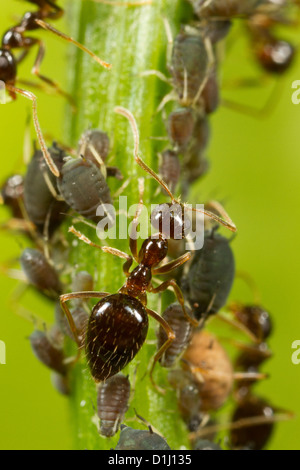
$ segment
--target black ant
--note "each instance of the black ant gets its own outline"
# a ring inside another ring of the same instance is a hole
[[[66,304],[70,300],[76,299],[103,298],[95,306],[92,311],[87,329],[85,350],[92,375],[96,383],[107,379],[122,370],[135,356],[145,341],[148,328],[148,315],[154,318],[162,327],[166,333],[167,339],[155,355],[150,372],[150,378],[154,385],[152,374],[156,363],[163,355],[175,338],[175,334],[166,321],[155,312],[147,307],[147,293],[162,293],[171,286],[185,316],[194,325],[199,323],[189,316],[185,308],[183,295],[175,280],[167,280],[157,287],[153,288],[152,281],[153,275],[167,274],[182,265],[192,257],[190,252],[162,266],[158,266],[166,258],[168,250],[168,239],[159,231],[157,237],[150,237],[143,242],[139,251],[135,235],[143,205],[142,196],[144,190],[140,186],[140,199],[133,222],[129,244],[131,255],[110,247],[100,246],[96,244],[72,227],[68,230],[81,240],[91,246],[124,259],[123,271],[127,278],[125,283],[115,295],[104,292],[77,292],[65,294],[60,297],[62,307],[69,321],[70,327],[79,345],[75,324],[70,311]],[[134,154],[136,162],[160,184],[174,202],[178,203],[166,185],[153,170],[148,167],[139,156],[139,136],[135,119],[129,111],[123,108],[116,108],[115,111],[128,119],[133,131],[135,142]],[[218,221],[231,230],[236,230],[231,221],[227,221],[207,211],[200,211]],[[177,226],[181,224],[181,231],[184,224],[173,215],[171,239]],[[130,272],[133,261],[137,262],[138,266]]]
[[[18,88],[15,85],[17,78],[17,68],[27,55],[30,49],[36,45],[39,47],[32,73],[51,86],[55,88],[58,92],[62,93],[56,83],[50,79],[40,74],[39,70],[45,51],[44,43],[40,39],[26,36],[25,33],[38,29],[43,28],[72,43],[88,54],[102,66],[109,69],[111,65],[103,61],[92,52],[72,38],[57,30],[43,20],[54,20],[60,18],[63,14],[63,10],[56,4],[56,0],[27,0],[31,3],[35,4],[39,9],[34,12],[27,12],[18,24],[12,27],[4,33],[0,50],[0,81],[4,82],[6,89],[12,100],[15,100],[17,94],[24,96],[32,101],[32,108],[34,125],[44,157],[52,173],[58,177],[60,172],[47,149],[37,116],[37,97],[30,91]],[[19,48],[22,52],[19,57],[15,57],[13,51]]]

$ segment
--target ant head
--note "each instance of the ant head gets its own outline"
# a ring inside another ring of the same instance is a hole
[[[0,49],[0,80],[4,82],[5,83],[9,83],[13,84],[15,82],[16,76],[17,71],[16,62],[13,55],[8,51],[4,49]]]
[[[295,49],[289,42],[281,40],[274,39],[262,44],[262,46],[258,49],[257,54],[259,61],[263,68],[269,72],[274,73],[280,74],[285,72],[290,66],[294,58],[295,54]]]
[[[167,256],[168,248],[168,241],[159,234],[159,238],[149,238],[144,241],[139,252],[139,262],[149,267],[153,267],[157,265]]]
[[[185,216],[184,212],[184,208],[179,204],[164,203],[156,206],[151,215],[151,222],[152,226],[166,237],[171,239],[178,240],[185,238],[185,237],[190,230],[192,225],[190,219]]]

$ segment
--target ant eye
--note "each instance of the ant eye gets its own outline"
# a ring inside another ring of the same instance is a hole
[[[182,206],[178,204],[172,204],[167,203],[158,205],[152,212],[151,217],[151,223],[153,227],[161,233],[167,238],[178,240],[185,238],[192,228],[192,224],[190,220],[186,215]]]

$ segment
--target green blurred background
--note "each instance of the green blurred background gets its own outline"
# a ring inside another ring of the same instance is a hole
[[[209,150],[211,167],[207,176],[193,191],[193,199],[202,202],[211,197],[223,200],[238,229],[238,235],[232,245],[236,257],[237,267],[253,277],[261,293],[263,305],[272,313],[275,326],[273,335],[269,343],[275,355],[266,365],[264,370],[270,374],[270,378],[257,386],[257,393],[270,398],[275,405],[294,411],[297,417],[290,422],[277,424],[269,449],[300,449],[298,434],[300,409],[299,395],[300,383],[300,367],[291,363],[292,342],[300,338],[300,322],[298,294],[300,251],[298,246],[300,193],[300,161],[297,149],[300,117],[300,106],[291,104],[292,82],[300,78],[300,57],[292,68],[281,80],[273,99],[275,106],[266,119],[256,119],[246,114],[237,113],[222,106],[212,118],[212,138]],[[32,331],[32,324],[14,314],[7,304],[18,283],[1,275],[2,312],[0,322],[0,339],[6,343],[7,365],[0,365],[0,449],[70,449],[72,444],[67,400],[60,396],[51,385],[49,372],[33,357],[27,338]],[[252,89],[240,87],[232,89],[229,82],[242,77],[261,77],[261,72],[254,64],[248,43],[237,27],[232,33],[222,70],[224,82],[223,96],[236,102],[250,104],[259,109],[274,90],[274,81],[260,81],[264,85]],[[30,102],[20,96],[15,103],[0,106],[1,164],[1,180],[22,168],[23,140],[26,118],[31,112]],[[37,92],[39,117],[43,131],[64,142],[65,103],[62,98]],[[67,49],[61,41],[42,32],[48,47],[41,71],[65,86],[65,61]],[[0,261],[2,265],[19,254],[25,246],[20,239],[1,232]],[[15,16],[24,13],[26,3],[10,0],[1,4],[0,31],[4,31],[15,22]],[[44,309],[44,303],[29,294],[23,303],[39,316],[50,320],[52,315],[51,307]],[[236,280],[231,298],[250,302],[251,294],[242,281]],[[34,51],[20,68],[20,77],[28,78],[35,56]],[[65,31],[67,26],[61,21],[55,26]],[[1,208],[1,221],[6,220],[6,212]],[[295,44],[299,43],[299,35],[293,33]]]

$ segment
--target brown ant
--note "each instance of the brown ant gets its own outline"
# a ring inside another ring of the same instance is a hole
[[[156,363],[163,355],[175,338],[174,332],[165,320],[152,310],[147,307],[147,293],[162,293],[171,286],[185,316],[194,325],[198,323],[188,315],[185,308],[183,295],[175,280],[167,280],[157,287],[153,287],[152,282],[153,275],[167,274],[182,265],[192,257],[189,252],[162,266],[158,266],[166,258],[168,250],[168,241],[160,230],[156,237],[150,237],[145,240],[139,251],[135,234],[143,204],[142,195],[144,190],[140,186],[140,199],[132,225],[129,243],[131,255],[110,247],[97,245],[71,226],[69,230],[81,240],[91,246],[124,259],[123,271],[127,278],[125,283],[115,295],[104,292],[76,292],[65,294],[60,297],[62,307],[69,321],[71,329],[78,344],[80,344],[72,315],[66,304],[69,300],[79,299],[102,298],[92,310],[87,329],[85,350],[92,375],[96,383],[105,380],[121,371],[135,356],[145,341],[148,328],[148,315],[154,318],[162,327],[166,333],[167,339],[155,355],[150,372],[150,378],[154,385],[152,374]],[[135,119],[129,111],[123,108],[116,108],[115,111],[128,119],[133,131],[135,143],[134,155],[136,162],[160,184],[171,198],[173,202],[177,202],[167,186],[154,171],[149,168],[139,156],[139,136]],[[230,220],[226,221],[207,211],[200,211],[218,221],[230,229],[235,231],[235,227]],[[172,225],[172,232],[180,222],[173,216]],[[134,260],[139,264],[131,273],[130,270]]]
[[[40,74],[39,70],[45,51],[44,43],[40,39],[26,36],[25,33],[41,28],[45,29],[72,43],[88,54],[102,66],[109,69],[112,66],[100,59],[92,52],[72,38],[57,30],[43,20],[54,20],[60,18],[63,14],[63,10],[56,4],[56,0],[52,1],[48,0],[27,0],[31,3],[35,4],[39,9],[34,12],[27,12],[18,24],[12,27],[4,33],[0,50],[0,82],[4,83],[6,89],[12,100],[15,100],[17,94],[24,96],[32,101],[32,105],[33,119],[36,132],[44,157],[52,173],[58,177],[60,174],[59,170],[53,161],[47,149],[37,116],[37,98],[32,92],[15,87],[17,79],[17,68],[27,55],[30,49],[36,45],[39,47],[32,73],[51,86],[59,92],[63,94],[56,83],[50,79]],[[22,52],[19,57],[15,57],[13,51],[19,48]]]

